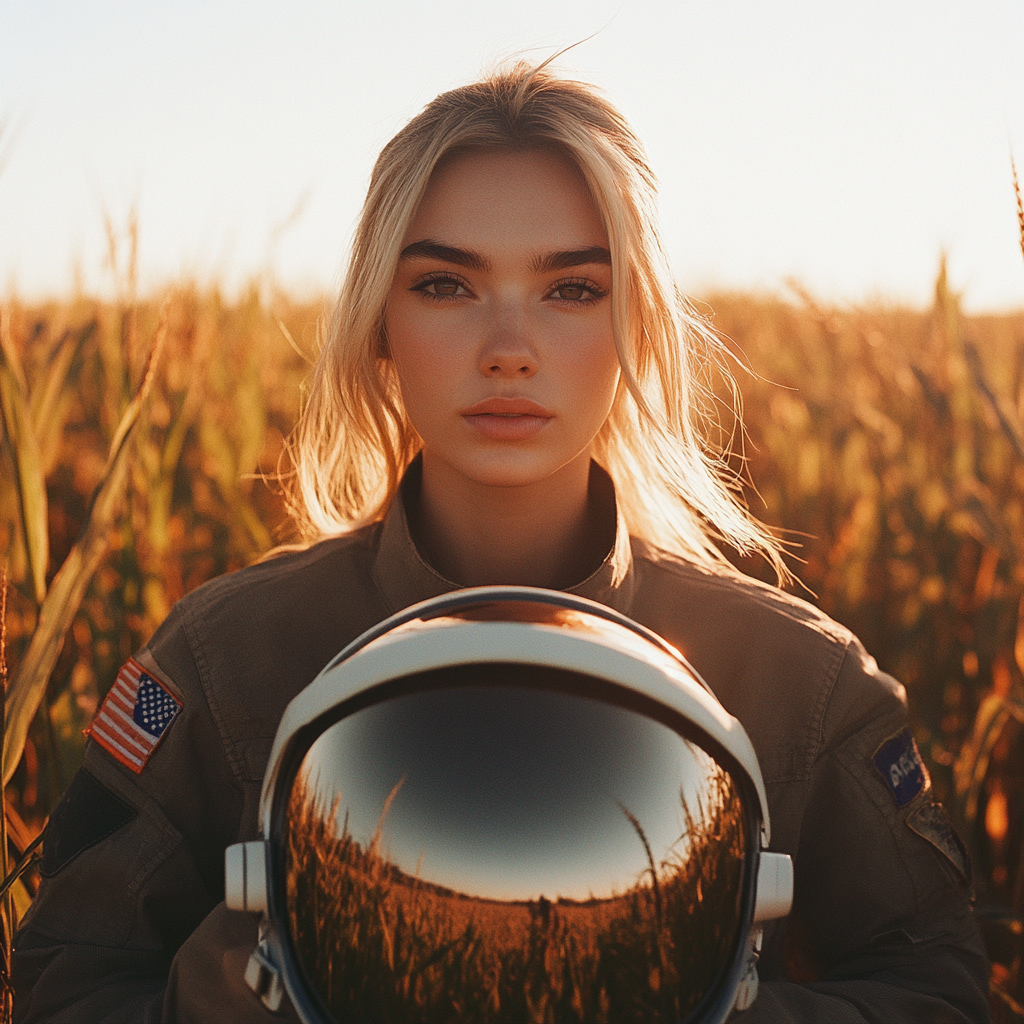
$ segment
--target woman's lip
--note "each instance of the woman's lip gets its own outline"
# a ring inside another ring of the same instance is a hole
[[[473,414],[463,413],[463,420],[480,435],[491,440],[506,442],[525,441],[534,437],[547,427],[553,420],[551,415],[542,416],[524,413],[499,413],[482,412]]]
[[[554,414],[537,403],[525,398],[492,397],[474,404],[462,412],[463,420],[480,434],[489,439],[499,441],[525,441],[535,436],[554,419]]]
[[[511,398],[493,397],[481,401],[462,411],[464,417],[486,416],[505,417],[525,417],[547,419],[553,418],[553,413],[533,401],[522,398]]]

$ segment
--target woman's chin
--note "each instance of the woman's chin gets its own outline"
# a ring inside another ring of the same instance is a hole
[[[562,473],[579,460],[589,468],[589,453],[585,452],[567,457],[545,452],[531,451],[509,446],[505,450],[474,453],[475,457],[446,460],[447,470],[440,470],[445,475],[454,472],[468,483],[480,487],[509,489],[528,488],[543,488],[545,484],[554,485]],[[438,470],[437,461],[424,451],[424,472],[429,475]]]

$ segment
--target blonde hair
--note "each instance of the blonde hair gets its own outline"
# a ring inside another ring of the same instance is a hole
[[[480,148],[556,149],[580,168],[603,219],[612,255],[612,322],[622,374],[610,415],[594,441],[594,456],[616,482],[618,503],[631,533],[719,572],[729,565],[716,545],[722,540],[743,553],[762,553],[782,579],[787,575],[777,540],[748,511],[740,497],[740,482],[727,464],[728,446],[718,451],[707,440],[713,405],[709,366],[722,364],[722,343],[706,319],[698,315],[674,286],[658,233],[655,206],[656,181],[639,140],[620,113],[590,85],[559,77],[546,67],[518,63],[470,85],[441,94],[386,145],[375,164],[343,284],[312,379],[307,402],[290,442],[295,471],[291,495],[292,510],[307,541],[336,535],[382,518],[421,442],[406,414],[384,331],[384,313],[406,233],[438,162],[458,152]]]

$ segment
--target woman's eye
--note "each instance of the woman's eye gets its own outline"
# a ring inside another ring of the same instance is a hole
[[[564,301],[577,303],[594,301],[604,296],[606,293],[595,285],[582,282],[564,282],[551,291],[550,297]]]
[[[461,287],[457,282],[449,280],[431,282],[428,290],[432,290],[433,294],[448,296],[456,295]]]
[[[425,280],[413,286],[413,290],[440,298],[449,298],[458,297],[468,293],[466,286],[458,279],[446,277],[438,277]]]

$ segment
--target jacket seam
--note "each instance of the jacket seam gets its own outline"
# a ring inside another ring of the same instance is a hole
[[[371,583],[381,599],[384,607],[387,611],[386,619],[396,613],[396,609],[394,609],[391,602],[378,581],[375,574],[371,570],[370,577]]]
[[[239,782],[246,781],[245,768],[235,742],[230,735],[222,712],[212,696],[210,670],[202,643],[194,624],[192,609],[187,607],[183,616],[183,632],[198,673],[204,699],[220,736],[224,755],[229,767]]]
[[[831,654],[832,663],[826,684],[822,689],[814,715],[812,723],[812,729],[815,734],[815,745],[811,762],[811,767],[819,758],[826,746],[825,727],[827,712],[835,693],[837,683],[843,666],[849,655],[851,641],[847,640],[841,649],[833,647]]]

